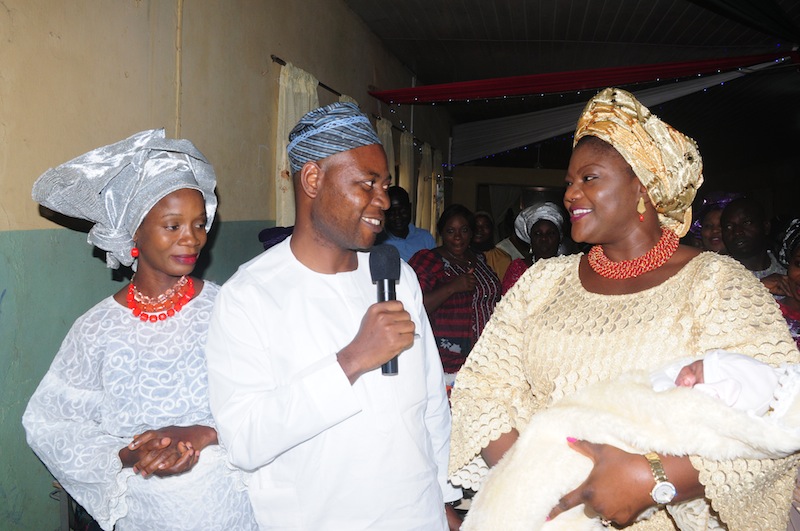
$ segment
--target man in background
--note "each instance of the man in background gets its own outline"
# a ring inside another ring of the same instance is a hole
[[[763,207],[757,201],[747,198],[740,198],[732,201],[725,207],[721,215],[720,220],[723,241],[729,254],[743,265],[765,284],[773,295],[780,296],[784,295],[788,286],[785,278],[786,270],[778,261],[769,248],[769,239],[770,223],[766,217]]]
[[[436,246],[434,238],[429,231],[416,227],[411,221],[412,208],[409,196],[406,190],[399,186],[391,186],[388,190],[388,195],[390,202],[390,206],[386,213],[385,233],[379,237],[379,241],[393,246],[397,248],[402,259],[407,262],[417,251],[424,249],[431,249]]]

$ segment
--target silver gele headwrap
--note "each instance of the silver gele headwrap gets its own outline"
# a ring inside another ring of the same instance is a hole
[[[800,242],[800,219],[793,219],[790,223],[785,232],[780,250],[779,249],[778,259],[781,264],[788,268],[789,265]]]
[[[535,223],[543,219],[551,222],[557,227],[560,236],[563,240],[563,229],[565,220],[561,209],[554,203],[548,201],[532,205],[521,211],[516,218],[514,225],[516,234],[518,238],[526,243],[530,244],[530,230]]]
[[[355,104],[348,102],[338,102],[311,111],[302,117],[289,134],[289,143],[287,148],[292,174],[298,172],[305,163],[319,160],[338,153],[365,146],[381,143],[369,119]]]
[[[95,149],[42,174],[33,185],[32,196],[34,200],[51,210],[72,217],[85,219],[95,223],[88,235],[88,242],[106,251],[107,266],[116,269],[121,264],[132,266],[134,261],[130,253],[134,245],[133,236],[148,212],[165,196],[175,191],[186,188],[199,190],[204,198],[207,218],[206,231],[210,229],[217,206],[217,199],[215,194],[216,178],[213,168],[202,154],[188,139],[166,139],[163,128],[141,132],[119,142]]]

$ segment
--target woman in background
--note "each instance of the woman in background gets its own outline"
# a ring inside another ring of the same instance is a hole
[[[240,472],[229,465],[224,450],[220,447],[208,402],[204,347],[211,311],[220,286],[190,276],[207,239],[217,206],[214,169],[190,141],[165,139],[163,130],[152,130],[92,151],[43,174],[33,186],[33,199],[54,211],[94,222],[87,241],[106,251],[107,266],[131,265],[135,272],[130,283],[89,310],[74,323],[22,416],[28,443],[68,493],[91,514],[103,529],[119,531],[153,529],[188,530],[246,530],[257,529]]]
[[[500,279],[506,270],[511,262],[511,258],[506,252],[495,246],[494,239],[495,224],[489,212],[483,211],[474,213],[475,225],[472,241],[470,247],[474,253],[483,253],[486,262]]]
[[[461,204],[454,204],[445,208],[437,223],[437,230],[442,239],[442,245],[431,250],[422,250],[416,253],[409,262],[417,274],[423,293],[423,302],[430,319],[444,369],[446,384],[450,387],[455,379],[455,375],[463,364],[490,317],[500,296],[500,281],[494,272],[486,263],[482,254],[474,252],[469,246],[472,240],[474,219],[472,212]]]
[[[741,196],[740,194],[725,192],[711,192],[703,201],[698,209],[697,218],[692,225],[690,231],[695,237],[699,239],[702,250],[720,253],[721,254],[728,254],[722,237],[721,223],[720,221],[722,212],[727,204],[733,200]]]
[[[474,214],[474,229],[470,247],[475,252],[485,253],[494,247],[494,223],[493,219],[489,213],[485,211],[479,211]]]
[[[562,209],[552,202],[546,202],[533,205],[525,209],[518,215],[515,225],[515,231],[518,237],[530,245],[530,256],[512,261],[502,280],[502,293],[505,294],[516,282],[529,267],[538,260],[564,254],[562,245],[564,220]]]

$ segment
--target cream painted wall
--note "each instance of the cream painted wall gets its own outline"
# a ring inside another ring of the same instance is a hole
[[[271,175],[274,158],[275,116],[279,65],[270,60],[271,53],[312,73],[323,83],[357,99],[366,111],[410,126],[413,120],[415,136],[443,151],[445,161],[450,122],[446,114],[432,107],[390,109],[366,94],[369,86],[385,89],[410,86],[413,75],[383,48],[378,40],[340,0],[69,0],[5,0],[0,6],[0,34],[4,40],[0,58],[0,230],[23,230],[55,227],[40,216],[36,205],[30,199],[30,188],[36,177],[48,168],[100,145],[110,143],[143,129],[165,126],[168,136],[190,138],[216,167],[221,201],[220,220],[274,220],[274,194]]]
[[[120,139],[139,130],[159,126],[171,126],[174,120],[174,50],[175,6],[173,2],[18,0],[4,0],[0,6],[0,121],[0,230],[28,229],[54,226],[41,218],[30,196],[31,185],[37,176],[48,168],[99,145]]]

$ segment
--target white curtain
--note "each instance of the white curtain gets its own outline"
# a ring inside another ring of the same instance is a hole
[[[430,144],[424,143],[422,147],[422,151],[420,164],[417,181],[416,208],[416,213],[415,226],[430,230],[430,222],[432,210],[433,187],[432,182],[432,152]]]
[[[403,131],[400,136],[399,173],[397,184],[407,191],[410,197],[415,197],[416,190],[414,186],[414,156],[413,135],[407,131]]]
[[[376,124],[377,133],[386,153],[388,168],[393,180],[393,184],[399,184],[398,176],[395,174],[396,170],[394,147],[392,129],[392,123],[388,120],[379,118]]]
[[[345,94],[341,94],[339,95],[339,99],[338,101],[342,103],[352,103],[356,105],[357,106],[359,105],[357,100],[356,100],[352,97]]]
[[[436,228],[436,224],[443,209],[444,197],[443,153],[440,150],[436,149],[433,153],[432,179],[433,191],[431,217],[429,230],[434,237],[438,242],[438,236]]]
[[[294,224],[295,218],[295,203],[292,177],[287,153],[288,137],[289,133],[303,115],[319,106],[319,102],[317,90],[318,80],[310,74],[288,63],[282,67],[280,75],[276,139],[274,144],[277,150],[275,160],[276,166],[274,170],[276,201],[276,226],[290,226]]]
[[[453,126],[452,163],[459,164],[497,153],[531,144],[573,131],[586,102],[514,116],[485,120]],[[775,60],[735,71],[690,80],[636,92],[635,95],[640,102],[649,107],[684,96],[777,64]]]
[[[510,209],[513,211],[515,216],[520,212],[520,187],[513,186],[491,185],[489,189],[491,213],[495,224],[495,238],[500,234],[499,227],[504,218],[504,214]],[[510,235],[504,234],[505,238]]]

